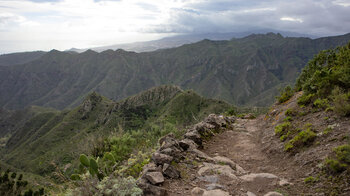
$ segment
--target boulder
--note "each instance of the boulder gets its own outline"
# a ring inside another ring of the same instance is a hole
[[[151,158],[156,165],[163,165],[165,163],[171,163],[171,162],[173,159],[173,157],[162,153],[156,152],[152,154],[152,158]]]
[[[179,142],[180,147],[185,151],[189,149],[193,149],[198,148],[198,145],[192,140],[186,138],[180,141]]]
[[[216,163],[228,165],[234,170],[236,170],[236,165],[233,161],[228,158],[220,156],[217,156],[212,159],[214,159]]]
[[[229,117],[225,116],[224,119],[227,123],[232,124],[236,121],[236,117],[233,116]]]
[[[276,192],[268,192],[268,193],[263,196],[283,196],[283,194]]]
[[[210,114],[204,121],[205,122],[215,126],[215,128],[226,127],[227,123],[222,115],[219,116],[214,114]]]
[[[173,133],[170,133],[166,135],[159,139],[159,141],[158,141],[161,146],[162,144],[167,138],[171,138],[175,139],[175,137]]]
[[[252,119],[256,118],[254,114],[248,113],[250,114],[246,114],[243,118],[244,119]]]
[[[208,172],[212,172],[229,177],[230,178],[233,180],[237,180],[238,179],[236,175],[235,176],[235,172],[230,166],[226,165],[218,165],[210,163],[208,163],[204,162],[203,165],[205,165],[198,170],[198,174],[199,176],[203,176],[204,174]]]
[[[207,190],[197,187],[195,187],[191,192],[191,196],[227,196],[231,195],[227,192],[220,189],[212,190],[207,191]]]
[[[162,171],[164,175],[170,178],[175,179],[180,178],[180,172],[175,168],[173,166],[166,163],[163,165],[163,169]]]
[[[211,124],[205,122],[201,122],[194,125],[194,129],[202,136],[209,136],[214,135],[213,131],[211,131],[215,129],[215,126]]]
[[[191,192],[191,196],[202,196],[204,194],[205,190],[198,187],[194,187],[196,188],[193,188]]]
[[[140,179],[139,179],[137,183],[138,187],[142,189],[143,191],[143,195],[148,196],[166,196],[167,194],[167,190],[158,186],[155,186],[149,183],[146,179],[142,178]]]
[[[252,174],[243,175],[245,176],[240,176],[240,179],[244,181],[251,182],[252,182],[258,179],[278,179],[278,177],[276,175],[268,173],[250,173]]]
[[[162,173],[160,172],[149,172],[144,175],[144,176],[151,184],[156,185],[164,182],[164,177]]]
[[[231,195],[227,192],[220,189],[215,189],[217,190],[213,190],[205,191],[203,195],[204,196],[229,196]]]
[[[209,162],[214,162],[214,159],[213,158],[209,156],[205,153],[197,149],[192,149],[190,152],[192,153],[197,157],[201,159],[203,159]]]
[[[198,145],[201,146],[202,144],[202,140],[200,135],[197,130],[193,130],[188,132],[184,135],[184,138],[189,139],[193,141]]]
[[[257,195],[249,191],[245,194],[248,196],[255,196]]]
[[[157,171],[160,172],[161,170],[161,168],[156,166],[158,165],[155,164],[155,163],[151,162],[149,163],[145,165],[144,165],[143,169],[142,174],[145,174],[149,172],[153,172]]]
[[[174,157],[180,157],[181,150],[178,150],[180,149],[173,147],[169,147],[171,148],[160,149],[160,153],[168,155]]]
[[[279,181],[279,185],[282,186],[293,185],[293,184],[289,182],[285,179],[282,179]]]
[[[168,148],[177,148],[178,150],[182,150],[181,149],[177,140],[175,139],[173,134],[169,134],[165,136],[159,140],[160,148],[159,148],[160,150]]]

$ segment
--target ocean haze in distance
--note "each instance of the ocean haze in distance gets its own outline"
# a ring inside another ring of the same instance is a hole
[[[303,35],[311,35],[317,37],[344,34],[350,32],[350,2],[346,0],[300,0],[292,1],[274,0],[264,1],[254,0],[250,1],[236,0],[170,0],[166,1],[158,0],[151,1],[133,0],[18,0],[0,0],[0,53],[43,50],[48,51],[52,49],[65,50],[71,48],[93,48],[110,45],[149,41],[179,35],[197,35],[236,32],[252,32],[262,29],[272,29],[283,32],[293,32]]]
[[[154,51],[160,49],[172,48],[181,46],[181,45],[193,43],[200,41],[204,39],[215,40],[228,40],[236,38],[240,38],[248,36],[252,34],[264,34],[272,32],[275,33],[279,33],[286,37],[302,37],[317,38],[317,36],[311,35],[302,34],[290,32],[286,32],[278,31],[270,29],[263,29],[259,30],[243,32],[218,33],[191,34],[185,34],[162,38],[162,39],[143,42],[138,42],[123,44],[119,44],[90,48],[80,49],[76,48],[72,48],[66,51],[78,52],[78,53],[87,51],[89,49],[93,50],[97,52],[102,52],[108,50],[113,50],[122,49],[127,51],[142,52],[149,52]]]

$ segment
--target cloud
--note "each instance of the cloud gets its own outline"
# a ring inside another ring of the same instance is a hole
[[[255,0],[249,1],[233,0],[229,1],[221,0],[217,1],[213,0],[205,0],[184,4],[185,9],[173,9],[170,13],[170,19],[163,24],[159,24],[150,27],[144,31],[164,33],[175,32],[199,32],[203,33],[219,31],[223,32],[238,31],[245,31],[254,28],[267,28],[287,31],[291,31],[308,34],[313,34],[321,36],[342,34],[350,31],[350,2],[343,0],[301,0],[291,1],[271,0],[265,1]]]
[[[0,51],[9,50],[13,51],[22,43],[28,43],[25,47],[30,46],[31,41],[36,48],[48,50],[52,48],[65,49],[72,47],[88,47],[157,39],[171,34],[190,33],[233,32],[240,32],[258,29],[272,29],[324,36],[342,34],[350,32],[350,4],[348,0],[297,0],[293,1],[275,0],[187,0],[154,0],[150,1],[140,0],[0,0]],[[4,42],[13,44],[9,47],[2,47]],[[40,47],[37,43],[43,43]]]
[[[280,20],[285,21],[297,22],[301,23],[304,21],[300,19],[299,18],[287,17],[281,17]]]

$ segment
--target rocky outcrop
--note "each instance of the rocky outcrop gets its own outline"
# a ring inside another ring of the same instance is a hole
[[[211,163],[207,163],[208,169],[220,169],[229,176],[233,178],[237,178],[234,173],[236,167],[235,163],[223,157],[218,157],[212,158],[197,149],[201,148],[204,140],[230,127],[233,122],[234,124],[235,118],[233,117],[225,117],[221,115],[210,114],[205,120],[187,129],[183,139],[177,140],[173,134],[169,134],[161,138],[159,142],[160,147],[152,155],[150,163],[144,166],[140,179],[138,181],[138,185],[143,191],[145,195],[166,195],[166,190],[160,186],[167,179],[172,179],[181,178],[181,175],[175,165],[183,159],[187,153],[195,154],[196,157],[215,163],[220,162],[225,163],[220,168],[216,168],[217,165]],[[202,193],[201,190],[196,191],[192,194],[203,195],[230,195],[224,191],[216,189],[217,190],[204,190]]]

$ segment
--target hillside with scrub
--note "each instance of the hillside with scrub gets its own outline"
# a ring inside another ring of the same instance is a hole
[[[4,195],[148,195],[238,195],[242,196],[301,195],[350,195],[350,163],[350,43],[334,49],[320,51],[302,70],[294,86],[286,86],[276,98],[276,102],[263,114],[259,113],[257,108],[250,109],[235,107],[224,101],[205,98],[190,90],[183,90],[177,86],[169,85],[155,87],[119,101],[113,101],[95,92],[90,93],[80,104],[72,109],[59,110],[37,107],[31,107],[25,110],[29,117],[24,118],[13,110],[1,109],[0,124],[5,128],[2,132],[1,169],[0,193]],[[20,118],[18,125],[10,119]],[[242,111],[255,112],[255,114],[242,114]]]
[[[169,134],[161,138],[156,149],[150,156],[149,161],[145,162],[142,171],[138,176],[139,180],[133,182],[130,178],[121,178],[123,174],[116,172],[107,178],[99,178],[99,171],[103,165],[99,165],[101,158],[107,162],[115,159],[114,155],[108,153],[99,157],[80,155],[81,170],[72,176],[79,186],[71,192],[84,195],[93,192],[103,194],[119,192],[109,184],[112,180],[119,188],[126,184],[133,188],[127,193],[140,194],[138,187],[143,191],[144,195],[276,195],[346,195],[350,194],[349,183],[349,152],[350,137],[349,133],[350,123],[347,109],[350,103],[349,94],[349,74],[350,44],[333,50],[322,51],[311,60],[300,75],[294,88],[288,87],[277,97],[277,101],[265,115],[258,116],[255,120],[253,115],[247,115],[239,117],[220,115],[210,115],[202,121],[194,125],[187,127],[180,137],[173,134]],[[96,177],[85,178],[90,169],[94,170],[89,173]],[[128,161],[133,163],[137,158]]]

